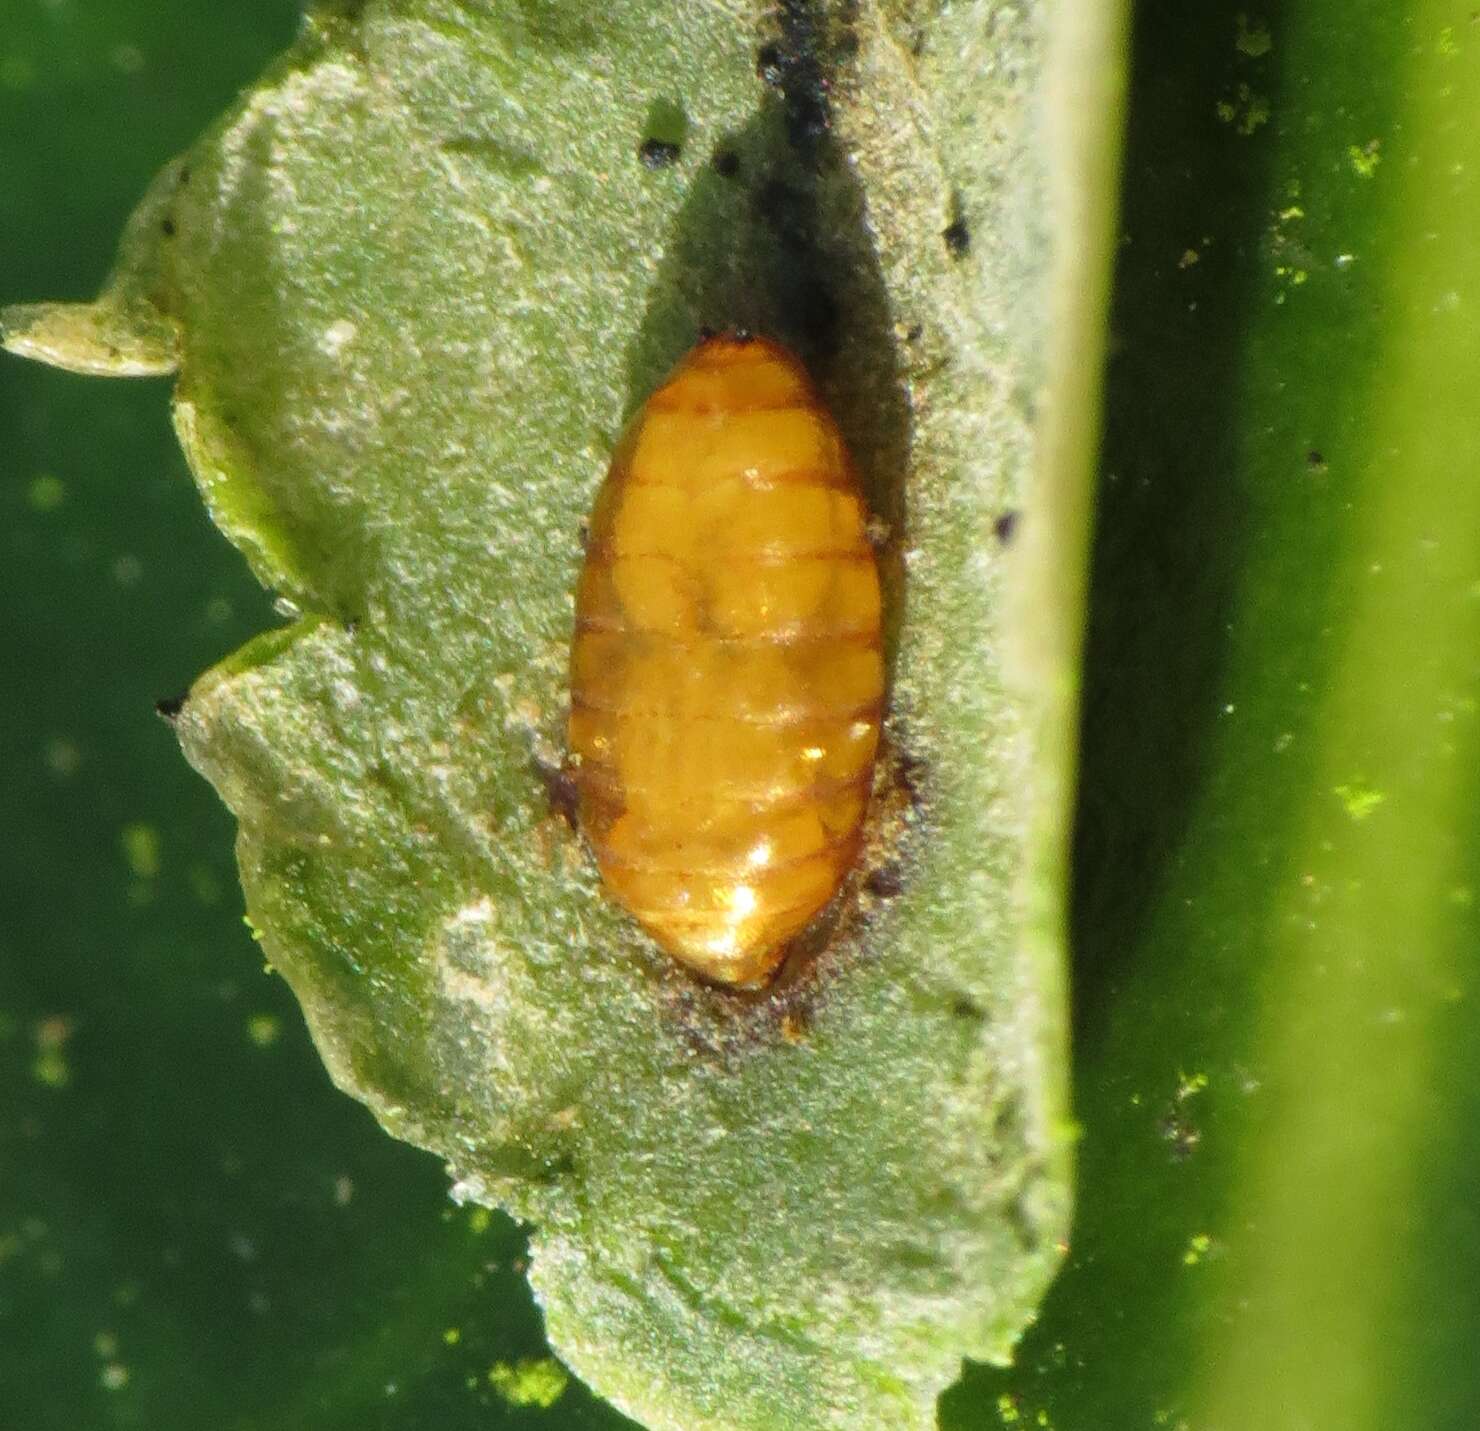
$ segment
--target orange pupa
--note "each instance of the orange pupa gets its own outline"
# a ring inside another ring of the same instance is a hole
[[[581,824],[609,891],[670,955],[708,979],[730,986],[760,986],[776,972],[792,939],[831,901],[858,855],[884,701],[880,582],[861,492],[839,431],[800,361],[776,342],[729,336],[701,341],[648,400],[624,435],[595,504],[577,596],[569,732]]]

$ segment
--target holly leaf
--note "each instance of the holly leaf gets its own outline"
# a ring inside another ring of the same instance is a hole
[[[963,1356],[1005,1361],[1061,1256],[1068,1210],[1062,926],[1086,496],[1113,165],[1070,116],[1088,73],[1114,89],[1115,19],[1065,11],[1053,45],[1043,13],[990,6],[750,6],[369,0],[315,7],[299,44],[186,156],[166,166],[128,226],[114,278],[94,305],[15,308],[4,316],[9,348],[85,372],[178,372],[174,422],[211,514],[292,618],[200,677],[175,718],[184,751],[235,813],[247,908],[268,958],[294,988],[331,1074],[392,1132],[446,1159],[457,1195],[532,1223],[530,1276],[558,1353],[601,1394],[652,1428],[927,1427]],[[707,988],[668,960],[602,895],[592,860],[551,799],[567,708],[566,662],[582,522],[624,420],[706,325],[768,331],[802,352],[835,410],[884,528],[891,711],[865,861],[794,975],[760,997]]]

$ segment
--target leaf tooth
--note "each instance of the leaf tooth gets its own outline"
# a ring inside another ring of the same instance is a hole
[[[178,334],[172,321],[143,303],[123,304],[107,295],[93,303],[47,303],[15,305],[0,311],[0,340],[8,351],[73,372],[93,376],[163,376],[174,372],[178,365]]]

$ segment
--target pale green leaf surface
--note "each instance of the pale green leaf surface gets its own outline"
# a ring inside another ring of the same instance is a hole
[[[1049,217],[1043,128],[1046,22],[1036,9],[891,5],[791,30],[830,75],[832,132],[815,146],[788,141],[786,105],[755,76],[763,6],[375,1],[319,9],[298,49],[154,186],[127,233],[116,277],[97,305],[12,311],[8,345],[84,371],[156,372],[179,356],[176,425],[215,521],[304,618],[251,644],[198,681],[177,721],[184,749],[236,813],[247,905],[268,957],[295,988],[331,1072],[393,1132],[446,1157],[460,1196],[497,1205],[534,1224],[531,1273],[555,1349],[598,1391],[653,1428],[926,1427],[963,1354],[1005,1360],[1057,1261],[1068,1209],[1061,955],[1063,833],[1069,782],[1085,437],[1060,440],[1058,525],[1034,530],[1035,409],[1045,381]],[[868,865],[899,876],[897,899],[853,888],[799,978],[751,1000],[698,986],[602,899],[589,856],[551,808],[542,770],[560,761],[579,528],[622,422],[706,324],[773,331],[804,352],[831,398],[889,534],[892,782],[914,793],[876,821]],[[1088,283],[1066,338],[1090,357],[1102,279],[1092,243],[1057,260],[1059,286]],[[1049,601],[1032,612],[1037,658],[1013,661],[1006,584]],[[685,139],[675,167],[649,172],[635,156],[656,115]],[[1012,554],[992,535],[995,518],[1023,506],[1028,537]],[[971,249],[953,252],[942,232],[967,217]],[[710,163],[720,149],[740,160],[732,177]]]

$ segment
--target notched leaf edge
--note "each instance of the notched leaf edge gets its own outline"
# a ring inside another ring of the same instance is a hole
[[[155,179],[127,223],[112,271],[97,299],[89,303],[40,303],[9,306],[0,312],[0,341],[8,351],[75,373],[94,376],[148,377],[170,375],[178,368],[180,335],[166,296],[166,256],[160,241],[177,180],[174,166],[169,166]]]

